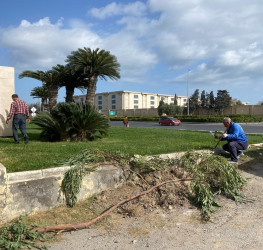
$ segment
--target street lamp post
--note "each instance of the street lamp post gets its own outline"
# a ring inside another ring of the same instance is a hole
[[[189,76],[190,69],[188,69],[187,74],[187,114],[189,117],[189,95],[188,90]]]

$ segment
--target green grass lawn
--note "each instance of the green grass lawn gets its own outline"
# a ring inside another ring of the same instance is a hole
[[[36,125],[28,124],[27,130],[30,140],[29,144],[25,145],[22,140],[20,144],[14,144],[13,138],[0,138],[0,162],[6,167],[8,172],[24,171],[48,168],[59,166],[61,162],[68,159],[82,150],[92,148],[97,148],[103,151],[115,152],[120,151],[130,155],[138,154],[143,155],[150,155],[167,153],[185,151],[195,149],[210,149],[215,147],[216,140],[212,138],[209,132],[183,131],[158,128],[137,128],[111,127],[110,132],[108,137],[92,142],[59,142],[53,143],[40,141],[39,135],[41,131]],[[259,143],[263,142],[263,135],[248,135],[249,143]],[[224,143],[220,143],[219,147]]]

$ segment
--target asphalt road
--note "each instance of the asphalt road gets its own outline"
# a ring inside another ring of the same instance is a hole
[[[224,131],[224,127],[222,123],[197,123],[187,122],[183,123],[179,126],[161,126],[156,122],[151,122],[133,121],[129,121],[129,122],[130,127],[134,127],[155,128],[169,129],[184,130],[188,130],[209,131]],[[263,123],[240,123],[245,132],[245,133],[258,134],[263,134]],[[122,121],[111,121],[110,124],[112,126],[123,126],[123,125]]]

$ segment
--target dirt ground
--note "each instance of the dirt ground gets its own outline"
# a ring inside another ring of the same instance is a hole
[[[245,203],[238,203],[220,196],[216,198],[221,206],[217,210],[212,217],[212,221],[206,223],[201,221],[200,212],[196,207],[189,202],[187,190],[188,182],[177,182],[164,185],[152,192],[125,204],[117,209],[101,222],[89,229],[65,233],[62,236],[61,241],[50,244],[52,250],[65,249],[118,249],[122,250],[127,249],[263,249],[263,156],[261,150],[252,158],[246,155],[241,159],[238,165],[238,169],[244,177],[249,178],[248,182],[244,188],[243,193],[246,197],[253,200],[253,202]],[[139,193],[146,188],[148,184],[155,185],[161,182],[185,177],[184,173],[178,169],[176,170],[173,169],[169,170],[155,172],[149,175],[143,180],[138,178],[134,181],[116,189],[103,192],[94,202],[93,206],[106,209],[124,199],[127,195],[131,196]]]

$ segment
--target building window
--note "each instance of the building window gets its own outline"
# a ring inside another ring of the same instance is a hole
[[[116,100],[112,100],[112,104],[116,104]]]
[[[98,99],[101,100],[102,100],[102,96],[98,96]]]
[[[116,109],[116,105],[112,105],[112,109]]]
[[[98,106],[98,109],[101,110],[102,110],[102,106]]]
[[[134,100],[134,104],[138,104],[138,100]]]
[[[102,103],[102,101],[98,101],[98,104],[101,105]]]
[[[155,96],[151,96],[150,99],[153,100],[155,99]]]
[[[138,95],[134,95],[134,98],[137,99],[138,99]]]
[[[171,98],[171,101],[174,101],[174,98]]]
[[[187,102],[187,99],[182,100],[185,102]]]
[[[115,93],[113,96],[112,94],[112,99],[115,99],[116,97]]]
[[[134,109],[138,109],[138,105],[134,105]]]
[[[151,108],[154,108],[154,106],[151,106]]]
[[[165,101],[165,97],[161,97],[161,100],[164,101]]]
[[[83,102],[84,100],[83,96],[82,98],[81,96],[80,101]]]
[[[156,103],[153,101],[151,101],[150,104],[153,105]]]

